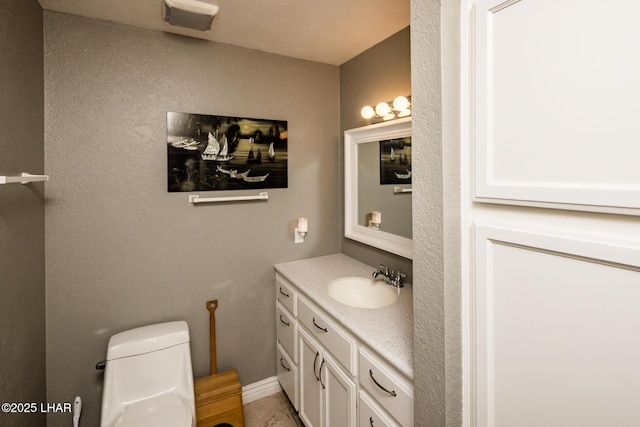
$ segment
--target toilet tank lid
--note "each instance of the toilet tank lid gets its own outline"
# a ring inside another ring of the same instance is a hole
[[[173,321],[164,323],[149,325],[121,332],[112,336],[109,340],[107,354],[107,360],[110,360],[152,352],[180,344],[188,343],[190,339],[189,335],[188,324],[184,321]]]

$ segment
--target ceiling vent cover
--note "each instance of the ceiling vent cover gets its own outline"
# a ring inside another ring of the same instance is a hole
[[[217,6],[207,3],[194,0],[163,0],[163,20],[172,25],[202,31],[207,31],[211,30],[212,22],[219,10]]]

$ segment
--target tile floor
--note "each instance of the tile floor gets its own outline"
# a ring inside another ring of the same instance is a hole
[[[244,405],[245,427],[304,427],[284,393],[280,392],[271,395],[249,403]]]

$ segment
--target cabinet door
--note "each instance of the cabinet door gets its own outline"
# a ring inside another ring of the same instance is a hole
[[[321,388],[319,372],[322,361],[322,352],[320,347],[304,330],[299,329],[299,361],[300,391],[299,414],[306,427],[321,427],[321,420]]]
[[[356,387],[354,381],[344,373],[337,363],[334,362],[329,355],[325,353],[320,369],[321,385],[323,395],[324,411],[324,427],[356,427]]]

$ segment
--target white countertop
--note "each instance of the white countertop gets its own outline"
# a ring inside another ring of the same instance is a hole
[[[299,288],[300,292],[333,317],[346,329],[356,336],[364,343],[410,379],[413,379],[413,321],[412,286],[407,284],[402,288],[397,302],[387,307],[372,309],[355,308],[338,302],[329,296],[326,289],[330,281],[343,277],[358,277],[371,278],[374,268],[341,254],[325,256],[277,264],[275,270]]]

